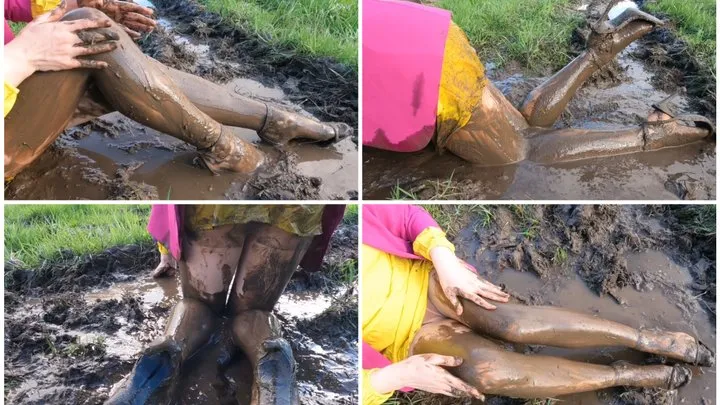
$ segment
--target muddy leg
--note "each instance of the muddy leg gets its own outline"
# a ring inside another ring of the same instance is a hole
[[[638,330],[629,326],[581,313],[556,307],[544,306],[528,306],[516,304],[497,304],[497,310],[488,311],[467,300],[462,300],[464,311],[459,319],[443,294],[434,273],[430,284],[429,297],[434,306],[444,315],[459,321],[481,334],[514,343],[535,344],[569,348],[579,348],[613,346],[620,346],[660,355],[690,363],[697,363],[710,366],[714,363],[714,356],[692,336],[681,332],[661,332]]]
[[[528,136],[528,160],[543,163],[550,163],[563,162],[646,151],[650,151],[680,146],[703,140],[712,134],[709,128],[685,125],[680,121],[670,121],[663,124],[653,125],[652,121],[670,120],[669,116],[658,112],[652,114],[650,118],[650,124],[646,126],[614,131],[605,131],[574,129],[540,130]]]
[[[298,266],[312,238],[293,235],[273,226],[262,224],[254,224],[248,233],[238,270],[230,296],[229,306],[234,316],[232,323],[233,341],[247,355],[254,367],[253,404],[297,404],[297,397],[295,383],[295,364],[290,345],[283,337],[278,323],[271,311]]]
[[[659,24],[645,20],[636,20],[629,23],[614,33],[595,38],[591,37],[589,49],[575,59],[545,82],[531,92],[528,96],[520,110],[531,126],[551,127],[566,107],[577,91],[591,75],[613,59],[616,55],[630,44],[653,30]]]
[[[203,112],[224,125],[247,128],[257,131],[262,139],[274,144],[282,144],[294,139],[305,139],[315,141],[325,141],[342,138],[352,132],[350,127],[341,123],[326,123],[294,113],[281,110],[266,103],[244,97],[227,88],[213,83],[194,75],[183,72],[166,66],[152,59],[148,58],[161,69],[165,71],[181,89],[186,96]]]
[[[183,298],[173,308],[167,323],[164,335],[145,349],[130,375],[123,381],[107,403],[112,404],[128,404],[160,403],[158,397],[174,390],[173,386],[182,364],[206,343],[219,325],[219,318],[224,308],[230,283],[243,249],[244,235],[231,225],[207,231],[199,231],[193,235],[186,233],[183,242],[183,256],[180,262],[180,275]]]
[[[507,351],[493,342],[482,337],[463,325],[453,320],[446,320],[423,325],[416,336],[411,349],[412,354],[432,353],[460,357],[464,360],[461,366],[450,371],[466,382],[477,387],[481,393],[523,398],[545,398],[590,391],[616,386],[655,387],[674,389],[687,383],[690,378],[690,371],[685,368],[660,365],[648,366],[621,365],[613,366],[596,365],[547,356],[529,356]]]
[[[226,128],[196,107],[183,93],[168,74],[154,63],[150,63],[147,58],[127,34],[115,24],[112,28],[119,35],[118,50],[94,57],[109,64],[109,68],[92,73],[92,77],[105,100],[119,112],[138,122],[183,140],[197,147],[206,163],[213,171],[228,170],[243,172],[250,172],[262,163],[263,158],[260,152],[251,145],[231,135]],[[99,15],[97,10],[84,8],[67,14],[65,19],[93,18]]]

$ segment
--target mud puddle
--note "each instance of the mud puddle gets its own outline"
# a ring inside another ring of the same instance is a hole
[[[297,199],[351,199],[357,197],[358,151],[353,139],[346,139],[332,145],[321,146],[316,144],[297,142],[279,149],[261,142],[255,131],[233,127],[233,134],[253,144],[264,152],[269,161],[254,176],[247,176],[229,173],[214,175],[203,167],[192,147],[174,138],[136,123],[116,112],[67,131],[41,157],[6,186],[5,195],[8,199]],[[146,51],[170,66],[196,74],[224,85],[238,94],[261,100],[306,115],[310,115],[291,102],[285,91],[278,86],[238,76],[248,70],[238,61],[220,58],[212,51],[209,37],[204,40],[177,33],[175,16],[161,14],[159,30],[142,44]]]
[[[141,255],[113,252],[52,264],[45,268],[30,270],[6,269],[6,302],[5,325],[5,399],[7,403],[23,404],[70,403],[79,404],[102,404],[113,386],[129,373],[141,350],[162,334],[171,309],[181,295],[176,278],[154,280],[149,275],[158,258],[149,245]],[[337,284],[325,276],[327,269],[347,260],[347,255],[328,255],[322,271],[305,277],[324,281],[311,284],[301,277],[294,278],[274,310],[282,324],[284,337],[291,343],[297,364],[297,375],[300,398],[303,404],[357,404],[357,332],[340,326],[357,323],[356,286]],[[250,363],[241,352],[228,364],[218,362],[228,351],[219,331],[185,366],[173,404],[249,404],[253,373]],[[357,225],[352,232],[344,232],[351,226],[343,225],[339,236],[332,239],[342,253],[352,241],[342,235],[357,235]],[[347,296],[355,301],[355,310],[341,309]]]
[[[695,144],[653,152],[592,159],[563,164],[543,165],[527,162],[500,167],[486,168],[476,167],[449,154],[439,156],[431,146],[420,152],[405,154],[384,152],[369,148],[363,148],[363,183],[364,197],[372,199],[389,199],[393,194],[393,189],[398,186],[421,199],[436,198],[445,194],[445,199],[596,199],[608,200],[661,199],[714,199],[716,195],[716,155],[714,142],[700,142]],[[677,88],[661,89],[655,79],[657,69],[634,57],[651,44],[644,42],[632,45],[617,57],[617,66],[602,72],[580,90],[556,125],[559,129],[571,127],[601,130],[611,130],[641,125],[652,111],[651,105],[669,97]],[[495,69],[488,63],[488,75],[517,109],[529,92],[543,82],[544,78],[529,78],[519,74],[511,75]],[[693,113],[693,102],[682,94],[673,101],[674,111]]]

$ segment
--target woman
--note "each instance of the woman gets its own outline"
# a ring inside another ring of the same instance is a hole
[[[279,109],[266,103],[242,97],[229,90],[195,76],[169,68],[143,54],[123,27],[109,20],[103,10],[131,28],[150,30],[155,24],[148,22],[149,9],[116,0],[78,0],[77,5],[100,4],[100,10],[86,7],[66,12],[68,5],[63,2],[55,9],[38,17],[27,25],[15,39],[5,45],[6,64],[5,79],[5,177],[13,177],[40,155],[64,129],[116,110],[142,124],[178,138],[195,146],[207,167],[213,172],[230,171],[250,173],[263,162],[263,154],[250,144],[232,135],[227,126],[238,126],[256,130],[262,139],[273,144],[281,144],[296,138],[324,141],[341,139],[353,131],[348,125],[339,123],[324,123]]]
[[[278,321],[271,312],[298,265],[309,271],[318,271],[331,236],[343,216],[344,206],[299,205],[187,206],[157,205],[153,208],[148,228],[151,234],[177,262],[183,296],[170,314],[164,335],[144,351],[130,374],[117,388],[106,404],[153,404],[173,394],[173,384],[184,362],[199,350],[218,331],[222,317],[227,317],[232,343],[248,357],[254,369],[252,403],[269,404],[293,404],[297,402],[295,379],[295,363],[290,345],[283,337]]]
[[[364,205],[363,210],[362,279],[363,405],[380,404],[404,387],[459,397],[468,396],[479,398],[486,394],[525,398],[552,397],[616,386],[656,387],[673,389],[686,384],[691,376],[688,367],[659,365],[643,366],[619,363],[609,366],[572,361],[550,356],[529,356],[507,351],[491,339],[516,343],[546,345],[570,348],[622,346],[692,364],[711,367],[714,363],[714,355],[705,345],[685,333],[638,330],[625,325],[584,314],[549,306],[526,306],[510,303],[508,294],[478,276],[454,255],[454,248],[432,217],[420,207],[404,205]]]
[[[433,142],[440,153],[447,150],[464,159],[483,166],[505,165],[527,159],[542,163],[558,162],[652,150],[682,145],[703,139],[715,133],[712,123],[704,117],[692,115],[674,117],[665,103],[658,104],[643,125],[622,130],[608,131],[551,128],[576,92],[593,73],[599,70],[630,44],[662,24],[660,20],[637,9],[635,5],[625,8],[612,8],[619,0],[612,0],[600,22],[592,27],[587,50],[529,94],[518,111],[485,76],[484,67],[462,30],[452,22],[448,11],[395,0],[364,0],[363,23],[363,95],[363,145],[399,152],[415,152]]]

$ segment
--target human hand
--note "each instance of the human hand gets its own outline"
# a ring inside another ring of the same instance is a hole
[[[174,275],[177,268],[177,264],[174,258],[169,254],[161,254],[160,262],[157,267],[153,270],[152,277],[154,278],[167,277],[171,277]]]
[[[153,31],[157,24],[155,20],[151,18],[154,13],[152,9],[133,3],[133,1],[105,0],[77,0],[78,7],[88,7],[98,9],[123,27],[128,34],[134,39],[139,39],[142,33],[147,33]]]
[[[483,395],[475,388],[450,373],[442,367],[459,367],[462,363],[462,358],[450,356],[445,356],[434,354],[421,354],[411,356],[403,360],[380,369],[370,375],[371,384],[375,390],[381,393],[388,393],[405,387],[409,387],[433,393],[456,397],[472,397],[480,399],[484,399]]]
[[[430,255],[438,277],[439,282],[445,295],[455,309],[458,316],[462,315],[463,309],[459,299],[461,297],[469,300],[481,307],[490,310],[496,309],[496,306],[487,301],[509,302],[509,295],[493,284],[481,278],[465,263],[456,257],[453,251],[445,247],[438,247],[431,250]]]
[[[85,19],[70,21],[59,21],[65,12],[65,1],[57,8],[38,17],[27,25],[14,40],[9,43],[5,49],[9,48],[15,59],[8,59],[12,64],[25,62],[31,71],[55,71],[79,68],[103,68],[108,66],[106,62],[79,58],[79,57],[113,51],[117,46],[114,41],[118,39],[117,34],[108,29],[111,25],[111,20],[104,18],[95,20]]]

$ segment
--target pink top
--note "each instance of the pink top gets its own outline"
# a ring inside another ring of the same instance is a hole
[[[445,44],[451,20],[451,13],[446,10],[395,0],[363,0],[363,132],[362,137],[364,145],[397,152],[414,152],[422,149],[430,143],[434,134]]]
[[[8,21],[19,22],[29,22],[33,20],[30,0],[4,0],[5,11],[4,18],[4,44],[9,43],[14,37]]]

